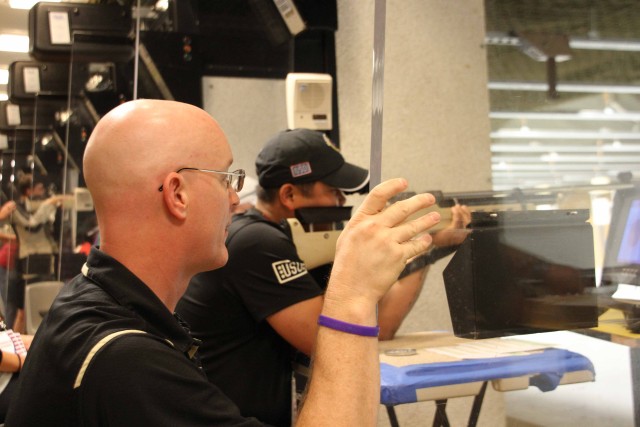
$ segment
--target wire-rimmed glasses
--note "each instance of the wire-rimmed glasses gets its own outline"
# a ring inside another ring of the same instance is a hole
[[[225,180],[228,188],[232,188],[236,193],[242,190],[246,174],[244,169],[239,169],[232,172],[221,171],[215,170],[205,169],[190,167],[184,167],[177,170],[176,173],[179,173],[183,171],[198,171],[202,172],[226,175]],[[158,189],[158,191],[163,191],[163,186],[162,184]]]

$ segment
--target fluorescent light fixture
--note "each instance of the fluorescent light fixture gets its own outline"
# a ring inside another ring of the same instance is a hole
[[[611,50],[635,52],[640,51],[640,40],[636,39],[598,39],[574,37],[569,39],[569,48],[574,49],[601,50]],[[519,47],[522,43],[521,39],[504,32],[488,32],[485,41],[488,45],[514,46]]]
[[[506,154],[504,153],[514,154],[531,155],[535,153],[544,153],[551,150],[564,153],[609,153],[614,154],[623,152],[626,153],[640,153],[640,144],[628,143],[622,144],[618,140],[618,144],[614,143],[597,146],[593,144],[583,145],[569,144],[565,145],[559,144],[540,145],[538,146],[507,143],[501,144],[492,144],[490,149],[492,153],[496,154]]]
[[[583,110],[575,113],[561,112],[554,113],[550,112],[519,112],[497,111],[491,112],[488,116],[492,119],[521,120],[537,120],[570,121],[592,121],[596,120],[615,121],[640,121],[640,113],[626,112],[615,112],[611,114],[607,114],[602,111],[593,111]]]
[[[8,99],[8,95],[5,93],[0,93],[0,101],[7,101]]]
[[[9,5],[11,8],[18,9],[30,9],[37,3],[42,0],[9,0]],[[46,1],[53,2],[60,2],[60,0],[48,0]]]
[[[8,84],[8,78],[9,74],[7,69],[0,69],[0,84],[4,84],[4,85]]]
[[[608,93],[627,94],[640,94],[640,86],[628,85],[610,85],[558,83],[556,87],[557,92],[578,93],[597,93],[599,94],[604,92]],[[493,81],[488,83],[489,90],[506,90],[513,91],[518,90],[523,91],[546,92],[548,89],[548,83],[532,82],[517,82]]]
[[[540,160],[544,162],[553,162],[558,161],[560,157],[558,153],[556,152],[550,152],[547,154],[543,154],[545,155],[540,156]]]
[[[490,133],[491,139],[538,139],[542,140],[557,139],[592,140],[640,140],[640,133],[634,132],[589,131],[554,131],[544,130],[528,131],[524,132],[519,129],[501,129]]]
[[[11,52],[28,53],[29,49],[29,39],[27,35],[4,34],[0,34],[0,51]]]
[[[550,164],[537,162],[536,164],[519,164],[506,172],[497,168],[496,165],[492,165],[492,171],[497,174],[502,174],[509,173],[514,175],[523,173],[524,174],[542,173],[551,172],[560,172],[564,171],[569,172],[576,172],[591,173],[597,171],[593,164],[587,163],[575,164],[577,163],[554,163]],[[624,163],[615,166],[611,166],[599,168],[601,170],[629,170],[630,165],[632,167],[636,165],[632,163]]]
[[[590,184],[593,185],[607,185],[611,184],[611,180],[609,177],[600,175],[594,177],[590,180]]]

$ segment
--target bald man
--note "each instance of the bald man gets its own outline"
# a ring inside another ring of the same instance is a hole
[[[87,145],[84,158],[84,176],[93,197],[101,235],[101,248],[92,250],[81,274],[64,287],[39,329],[30,350],[6,425],[30,426],[155,425],[263,425],[258,419],[243,419],[234,404],[204,377],[197,358],[198,341],[192,338],[185,323],[171,313],[195,273],[224,266],[228,257],[224,242],[245,171],[229,171],[233,161],[231,150],[219,125],[202,109],[172,101],[143,100],[126,103],[109,112],[96,126]],[[435,202],[431,195],[419,195],[386,208],[387,200],[407,188],[406,180],[396,179],[381,184],[371,192],[342,233],[338,242],[335,263],[322,310],[314,369],[308,396],[297,425],[375,425],[379,398],[379,372],[377,346],[376,304],[398,275],[408,259],[426,250],[431,240],[427,234],[414,238],[439,221],[438,214],[429,214],[407,222],[407,217]]]

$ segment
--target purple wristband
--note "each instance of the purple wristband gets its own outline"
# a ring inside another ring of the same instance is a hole
[[[330,328],[339,331],[361,336],[372,337],[377,337],[379,334],[379,326],[363,326],[341,321],[333,318],[322,315],[320,315],[318,319],[318,325]]]

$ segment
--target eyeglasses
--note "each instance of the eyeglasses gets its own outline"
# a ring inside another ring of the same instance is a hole
[[[221,174],[226,176],[225,180],[228,188],[232,188],[236,193],[242,190],[246,174],[244,169],[239,169],[232,172],[228,172],[213,170],[188,167],[177,169],[176,173],[179,173],[183,171],[198,171],[208,173]],[[163,184],[158,189],[158,191],[163,191]]]

